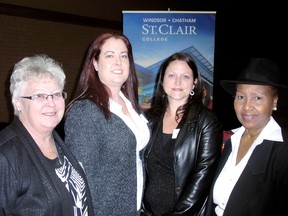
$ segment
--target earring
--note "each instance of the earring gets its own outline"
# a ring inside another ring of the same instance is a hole
[[[276,111],[277,109],[277,107],[273,107],[273,110]]]
[[[189,94],[191,97],[196,93],[192,90]]]

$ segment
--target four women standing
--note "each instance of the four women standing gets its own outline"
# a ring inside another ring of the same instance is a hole
[[[221,124],[214,113],[203,105],[203,84],[195,62],[188,53],[176,53],[167,58],[161,66],[152,106],[147,112],[152,133],[150,139],[150,132],[145,119],[137,102],[138,96],[138,83],[132,53],[132,47],[127,37],[121,34],[105,33],[96,38],[89,48],[78,84],[73,97],[67,108],[67,114],[65,124],[65,138],[66,144],[75,156],[68,150],[54,129],[61,120],[64,113],[66,94],[63,90],[65,81],[65,75],[61,68],[54,60],[44,56],[25,58],[14,66],[10,87],[15,116],[11,124],[0,132],[0,167],[1,175],[6,177],[0,179],[0,215],[16,214],[23,215],[94,215],[91,198],[90,189],[96,215],[149,215],[157,216],[182,215],[204,215],[205,204],[221,153],[222,135]],[[221,81],[222,86],[235,96],[234,107],[238,119],[242,124],[227,142],[211,190],[205,215],[257,215],[288,214],[285,200],[287,196],[288,168],[287,158],[288,154],[287,135],[272,117],[272,112],[276,110],[286,86],[279,84],[279,70],[275,63],[266,59],[252,59],[249,66],[242,72],[237,81]],[[85,169],[86,175],[83,171],[76,158]],[[145,160],[145,171],[142,167]]]

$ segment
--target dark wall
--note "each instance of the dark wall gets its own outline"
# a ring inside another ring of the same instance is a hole
[[[235,79],[243,67],[247,64],[250,57],[265,57],[270,58],[278,62],[282,70],[283,82],[288,85],[287,81],[286,62],[287,57],[282,53],[286,53],[285,47],[287,47],[287,38],[284,38],[285,23],[284,22],[284,14],[280,12],[282,5],[271,2],[261,2],[257,8],[252,8],[250,4],[231,2],[229,4],[218,5],[219,9],[217,14],[216,25],[215,64],[215,79],[214,94],[215,104],[214,109],[224,123],[224,128],[228,129],[239,125],[234,112],[233,105],[233,100],[230,95],[223,90],[219,85],[219,81],[223,79]],[[282,125],[287,127],[288,119],[288,107],[281,107],[275,113],[275,117]]]
[[[73,16],[61,17],[61,14],[47,13],[40,13],[36,10],[25,10],[29,16],[18,16],[17,9],[14,14],[0,14],[0,102],[0,122],[9,122],[13,117],[13,111],[9,89],[9,80],[12,69],[15,63],[27,56],[32,56],[36,54],[46,54],[61,63],[65,72],[67,77],[66,81],[65,90],[68,94],[68,102],[72,94],[77,79],[78,79],[81,66],[86,51],[89,45],[96,36],[103,32],[111,31],[111,26],[107,25],[110,28],[104,28],[100,25],[94,26],[97,22],[93,19],[88,21],[79,19]],[[71,19],[69,23],[67,19]]]

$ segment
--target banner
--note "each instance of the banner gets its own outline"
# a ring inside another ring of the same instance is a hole
[[[212,108],[213,83],[214,65],[215,27],[216,11],[206,12],[172,11],[123,11],[123,32],[129,39],[132,45],[134,58],[139,84],[139,103],[143,109],[149,108],[154,92],[155,82],[158,71],[161,64],[166,58],[176,52],[185,52],[190,54],[196,62],[198,69],[202,76],[207,92],[203,101],[208,107]]]

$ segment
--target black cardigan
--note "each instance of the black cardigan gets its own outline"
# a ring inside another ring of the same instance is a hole
[[[54,183],[50,177],[46,168],[45,160],[41,160],[41,151],[21,122],[19,120],[17,116],[15,116],[14,120],[5,128],[0,133],[0,215],[9,215],[50,216],[69,216],[73,215],[73,209],[64,209],[62,205],[62,200],[60,191],[57,190]],[[87,187],[89,216],[93,216],[94,215],[91,197],[84,171],[71,152],[67,149],[59,135],[54,130],[53,135],[56,142],[59,146],[72,165],[83,178]]]

